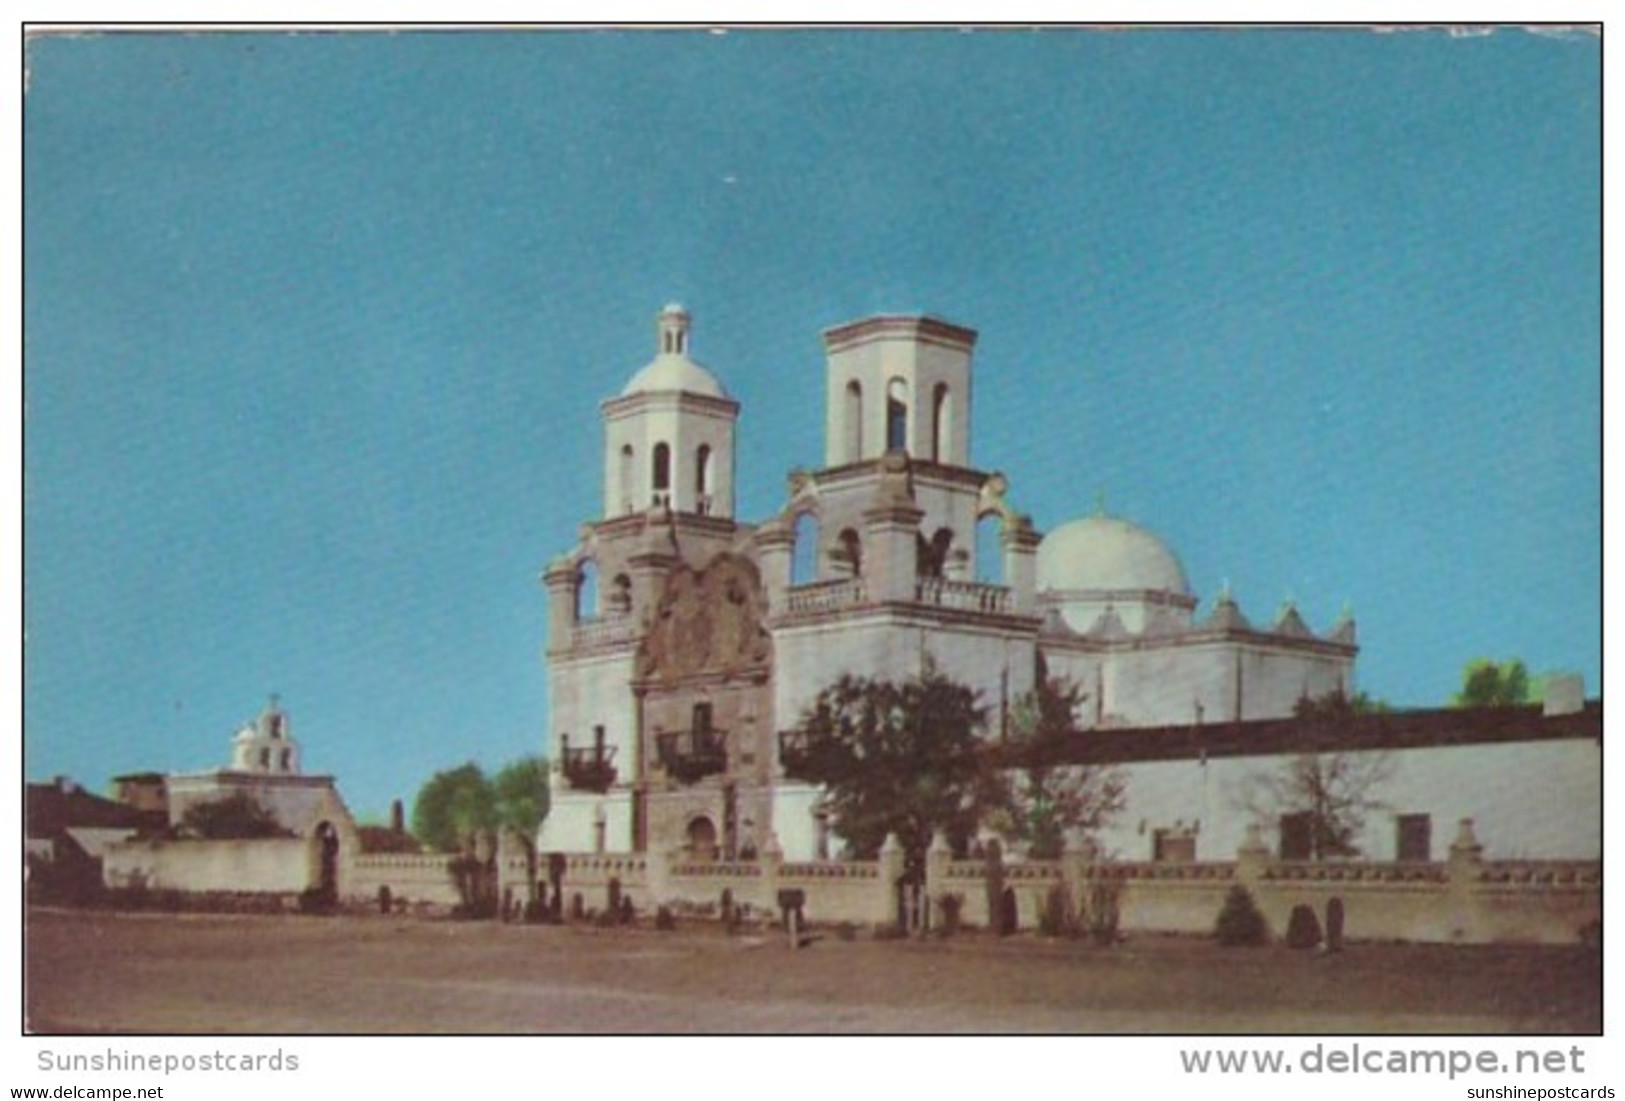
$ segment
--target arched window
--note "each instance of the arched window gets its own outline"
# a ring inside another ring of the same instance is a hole
[[[926,568],[921,571],[922,575],[939,578],[946,576],[948,559],[953,540],[953,532],[947,528],[940,528],[926,546]]]
[[[652,504],[670,504],[670,485],[671,473],[670,446],[664,442],[659,442],[654,447],[651,459],[651,481],[653,497]]]
[[[598,570],[595,563],[589,560],[582,563],[578,571],[575,595],[575,617],[577,621],[595,618],[600,614],[599,597]]]
[[[988,513],[978,519],[976,534],[976,580],[983,583],[1000,584],[1003,580],[1002,520],[996,513]]]
[[[611,590],[609,594],[609,613],[619,615],[624,615],[630,612],[632,603],[630,578],[625,574],[617,574],[613,581]]]
[[[908,447],[908,390],[906,382],[900,378],[893,378],[887,386],[887,399],[886,442],[888,451],[906,451]]]
[[[810,512],[802,512],[796,518],[794,526],[794,545],[792,555],[791,585],[805,585],[819,580],[819,524],[816,516]]]
[[[843,462],[857,462],[863,458],[863,410],[862,387],[858,381],[852,380],[847,384],[845,399],[845,433]]]
[[[710,513],[712,451],[709,445],[702,444],[697,450],[695,458],[695,474],[696,494],[695,511],[703,516]]]
[[[951,424],[951,400],[949,386],[945,383],[938,383],[934,390],[933,399],[933,427],[931,457],[933,462],[946,462],[951,460],[949,455]]]
[[[630,514],[635,509],[635,496],[634,483],[635,475],[633,446],[627,443],[621,448],[618,475],[618,489],[620,510],[622,514]]]
[[[861,541],[856,529],[848,528],[840,532],[839,539],[842,558],[852,577],[862,577],[862,560]]]

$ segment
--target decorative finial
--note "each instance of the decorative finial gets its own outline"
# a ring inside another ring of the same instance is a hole
[[[1218,603],[1234,603],[1230,579],[1227,577],[1222,580],[1221,589],[1218,598]]]
[[[1105,486],[1099,486],[1096,492],[1096,515],[1105,517],[1108,514],[1107,509],[1107,498]]]

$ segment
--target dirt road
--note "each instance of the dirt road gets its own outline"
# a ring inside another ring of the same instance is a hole
[[[29,1028],[37,1032],[294,1033],[777,1033],[934,1032],[1150,1033],[1597,1032],[1601,1019],[1601,964],[1597,949],[1357,945],[1333,957],[1278,948],[1225,950],[1197,939],[1143,938],[1108,949],[1028,937],[921,942],[822,939],[795,953],[777,936],[726,936],[708,925],[666,933],[348,917],[324,918],[125,914],[34,909],[25,934]]]

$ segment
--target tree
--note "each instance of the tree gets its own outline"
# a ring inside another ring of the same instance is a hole
[[[189,806],[182,815],[181,824],[185,830],[205,839],[214,840],[266,838],[292,836],[274,815],[246,792],[237,792],[230,796]]]
[[[1046,678],[1030,693],[1018,700],[1012,709],[1010,740],[1005,744],[1006,759],[1018,764],[1002,775],[997,807],[989,823],[1010,840],[1025,844],[1032,859],[1056,859],[1071,836],[1089,835],[1106,825],[1124,808],[1126,782],[1121,770],[1066,762],[1066,753],[1076,734],[1075,714],[1087,697],[1071,682]]]
[[[545,757],[533,755],[513,761],[498,772],[491,784],[494,812],[497,823],[528,839],[533,838],[550,807],[549,765]]]
[[[1283,855],[1293,855],[1292,850],[1300,848],[1312,860],[1360,855],[1358,839],[1369,814],[1387,807],[1377,793],[1393,775],[1393,764],[1385,752],[1336,752],[1323,754],[1304,754],[1291,759],[1273,773],[1253,777],[1246,786],[1241,803],[1262,824],[1279,820],[1284,830],[1302,830],[1296,842],[1283,838]]]
[[[457,768],[437,773],[421,788],[415,800],[412,815],[412,830],[418,839],[433,850],[448,852],[458,850],[467,835],[477,830],[493,828],[498,822],[492,789],[484,774],[476,764],[469,762]]]
[[[929,665],[918,677],[899,683],[846,675],[819,695],[801,720],[802,748],[785,761],[788,775],[826,787],[835,830],[861,859],[873,858],[892,832],[915,860],[923,854],[937,830],[945,831],[951,845],[962,851],[976,829],[984,810],[995,802],[994,775],[987,766],[980,737],[987,716],[976,692],[943,676]]]
[[[1453,706],[1462,708],[1511,706],[1531,702],[1531,685],[1526,666],[1520,658],[1514,658],[1500,664],[1488,658],[1478,658],[1468,662],[1463,671],[1462,688],[1452,699]]]

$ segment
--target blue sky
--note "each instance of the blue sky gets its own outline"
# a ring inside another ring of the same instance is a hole
[[[599,405],[653,354],[653,313],[675,298],[695,314],[694,350],[740,400],[740,517],[757,520],[781,506],[786,470],[822,460],[822,328],[877,312],[930,312],[978,329],[972,460],[1010,476],[1013,499],[1044,531],[1106,500],[1177,550],[1205,608],[1225,581],[1255,620],[1290,596],[1320,629],[1348,602],[1361,624],[1360,684],[1400,705],[1444,703],[1468,658],[1522,656],[1534,670],[1576,670],[1601,691],[1600,42],[1586,36],[1267,31],[643,33],[94,35],[32,41],[25,112],[24,745],[30,777],[67,773],[98,789],[119,772],[223,765],[230,733],[280,691],[312,770],[336,772],[353,810],[377,816],[436,771],[472,758],[489,767],[546,747],[544,566],[601,507]]]

